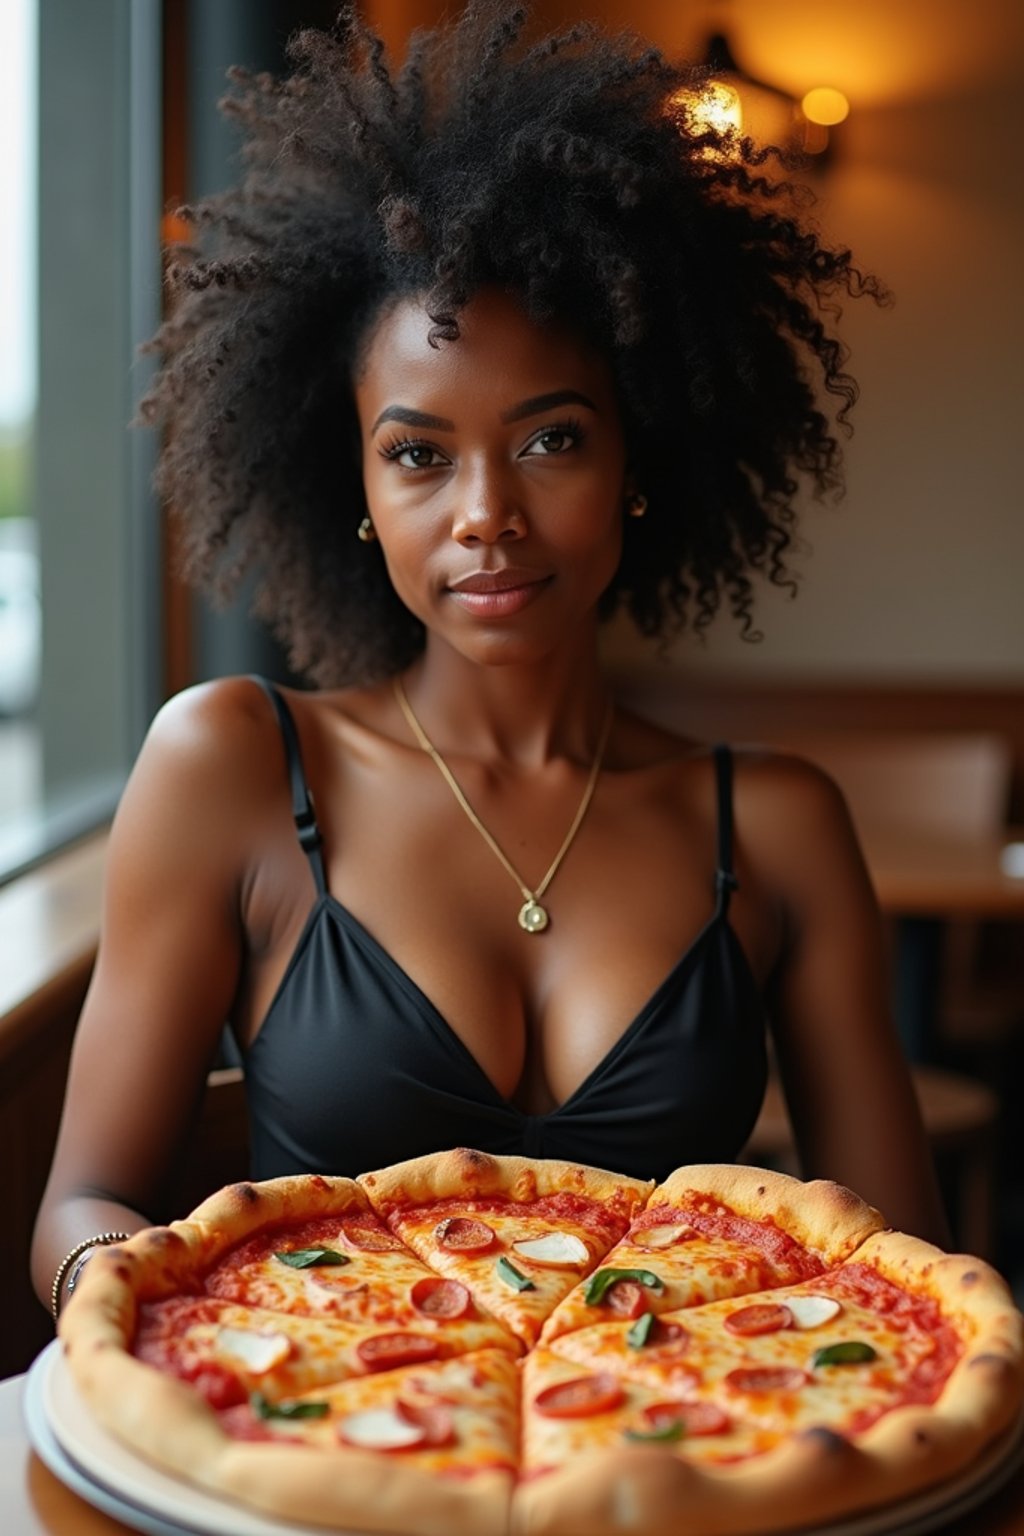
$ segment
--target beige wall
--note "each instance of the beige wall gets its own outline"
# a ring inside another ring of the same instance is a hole
[[[727,29],[737,57],[749,71],[800,94],[815,83],[836,84],[852,99],[852,114],[838,134],[836,160],[820,183],[820,223],[895,289],[897,305],[883,312],[866,302],[850,306],[842,324],[862,390],[854,438],[847,449],[848,495],[838,508],[809,507],[803,530],[811,547],[797,601],[768,590],[758,604],[764,644],[744,645],[722,621],[700,651],[681,641],[675,654],[706,669],[765,674],[1024,683],[1024,197],[1024,6],[1015,0],[718,0],[539,0],[540,17],[553,25],[582,15],[637,28],[672,53],[696,53],[712,24]],[[443,7],[432,0],[377,0],[376,10],[396,38],[407,21],[430,22]],[[609,638],[615,660],[642,663],[652,655],[622,627]]]
[[[1006,0],[964,4],[859,3],[845,8],[762,1],[734,7],[736,51],[749,69],[802,90],[814,68],[847,90],[854,108],[837,141],[837,160],[820,184],[822,224],[892,286],[898,302],[886,312],[864,302],[849,306],[842,327],[863,392],[847,454],[848,495],[837,509],[810,507],[803,525],[810,550],[798,600],[768,591],[758,607],[765,640],[756,648],[739,642],[728,623],[718,624],[701,653],[684,641],[676,651],[699,667],[757,674],[1024,682],[1024,204],[1020,166],[1024,147],[1024,9]],[[807,77],[786,72],[785,29],[776,31],[779,52],[772,52],[771,25],[802,11],[813,41]],[[641,661],[649,654],[623,629],[612,642],[617,658]],[[878,79],[863,48],[868,37],[878,60]],[[834,30],[834,64],[827,44]]]

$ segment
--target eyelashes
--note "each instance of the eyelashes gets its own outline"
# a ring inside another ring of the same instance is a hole
[[[586,438],[586,430],[580,420],[573,416],[547,424],[534,432],[520,452],[520,457],[559,457],[571,448],[580,445]],[[399,463],[405,454],[418,454],[425,456],[420,462],[400,465],[404,469],[412,470],[436,468],[451,462],[441,450],[424,438],[398,437],[383,441],[377,450],[385,460]],[[533,451],[547,439],[567,438],[569,447],[548,448],[540,452]]]

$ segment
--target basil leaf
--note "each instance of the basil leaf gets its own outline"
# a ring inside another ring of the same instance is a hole
[[[504,1256],[500,1256],[496,1262],[495,1268],[498,1278],[515,1290],[519,1292],[535,1289],[534,1283],[524,1275]]]
[[[626,1336],[627,1343],[630,1348],[639,1349],[648,1343],[656,1320],[654,1314],[649,1312],[643,1314],[634,1321],[628,1330]]]
[[[270,1401],[261,1393],[253,1392],[249,1397],[250,1406],[257,1417],[263,1420],[276,1419],[291,1420],[321,1418],[329,1413],[329,1404],[325,1401],[283,1401],[275,1403]]]
[[[584,1292],[584,1301],[589,1305],[598,1305],[602,1303],[608,1290],[619,1280],[634,1280],[660,1295],[664,1292],[664,1285],[660,1278],[650,1270],[635,1268],[607,1268],[597,1270],[591,1277]]]
[[[670,1443],[679,1441],[684,1437],[685,1431],[683,1423],[678,1420],[651,1431],[642,1431],[627,1429],[624,1433],[624,1437],[628,1440],[639,1443]]]
[[[295,1269],[303,1269],[316,1266],[337,1265],[345,1265],[351,1262],[348,1256],[333,1249],[321,1247],[275,1252],[275,1258]]]
[[[814,1367],[833,1365],[841,1365],[867,1363],[878,1358],[877,1351],[869,1344],[863,1341],[845,1341],[818,1349],[811,1360]]]

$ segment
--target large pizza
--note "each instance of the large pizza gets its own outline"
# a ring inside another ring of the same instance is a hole
[[[658,1187],[581,1165],[491,1156],[461,1148],[351,1179],[310,1176],[228,1186],[186,1219],[95,1254],[60,1322],[69,1369],[100,1422],[143,1456],[212,1492],[293,1522],[424,1536],[641,1533],[645,1536],[735,1536],[800,1529],[897,1502],[963,1472],[1016,1422],[1022,1402],[1022,1321],[1001,1278],[987,1265],[885,1229],[882,1216],[844,1188],[739,1166],[684,1166]]]

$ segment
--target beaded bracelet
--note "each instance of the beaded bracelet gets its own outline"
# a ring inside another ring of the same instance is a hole
[[[131,1234],[123,1231],[117,1232],[109,1231],[94,1235],[84,1240],[71,1249],[62,1260],[54,1277],[51,1293],[51,1312],[56,1323],[60,1310],[62,1286],[72,1264],[91,1248],[110,1245],[128,1239]]]

